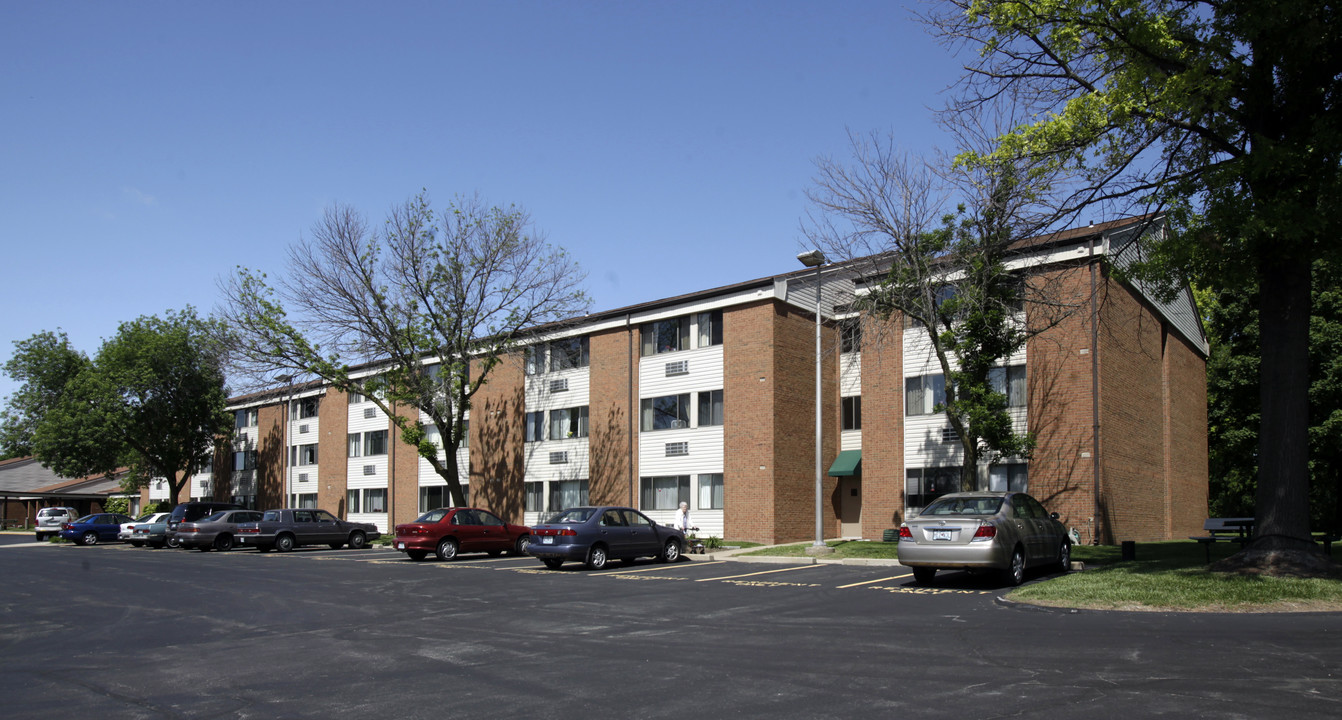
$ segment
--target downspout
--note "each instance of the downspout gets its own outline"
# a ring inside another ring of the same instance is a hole
[[[1099,375],[1097,346],[1098,342],[1097,266],[1095,251],[1095,243],[1101,236],[1094,236],[1088,246],[1091,315],[1090,319],[1091,331],[1090,346],[1092,390],[1091,394],[1092,412],[1092,459],[1093,477],[1092,481],[1093,501],[1093,518],[1091,529],[1091,545],[1099,545],[1098,527],[1101,517],[1100,490],[1101,474],[1099,461],[1100,439],[1100,422],[1098,384]]]
[[[635,370],[634,340],[631,323],[631,316],[626,314],[626,324],[628,356],[628,373],[627,378],[628,406],[630,410],[630,425],[627,442],[628,446],[628,494],[630,507],[637,507],[637,499],[635,493],[634,472],[634,433],[638,425],[638,409],[635,400],[634,376]]]

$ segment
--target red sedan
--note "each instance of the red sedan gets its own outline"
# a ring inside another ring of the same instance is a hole
[[[531,538],[531,530],[528,526],[506,523],[490,511],[472,508],[440,508],[426,513],[412,522],[395,526],[395,549],[406,553],[411,560],[421,561],[432,551],[440,560],[452,560],[460,553],[485,552],[494,557],[508,550],[519,555],[524,555]]]

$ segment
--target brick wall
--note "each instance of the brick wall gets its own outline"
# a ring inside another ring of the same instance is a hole
[[[285,436],[283,424],[286,413],[285,402],[280,402],[259,408],[256,447],[257,452],[255,473],[256,479],[256,504],[258,509],[280,508],[288,506],[283,480],[285,463]]]
[[[862,452],[861,477],[863,498],[862,531],[863,538],[880,539],[886,529],[897,528],[903,519],[905,466],[904,461],[902,320],[883,322],[869,317],[864,320],[862,356]]]
[[[637,453],[631,443],[635,436],[634,421],[636,417],[630,398],[637,398],[637,348],[633,338],[637,338],[638,328],[619,328],[589,335],[590,366],[589,371],[589,500],[595,504],[613,504],[634,506],[636,502]]]
[[[320,430],[318,441],[318,464],[317,473],[318,507],[330,511],[343,519],[347,517],[346,499],[348,455],[347,441],[348,427],[348,395],[337,390],[328,389],[318,408],[318,423]]]
[[[814,318],[779,302],[765,301],[724,310],[724,390],[725,406],[724,453],[725,535],[734,539],[771,543],[813,539],[815,526],[814,403]],[[833,328],[826,328],[821,348],[826,348],[822,373],[822,399],[824,418],[835,418],[838,407],[837,361],[835,351],[838,336]],[[822,519],[824,535],[831,538],[839,531],[834,502],[837,480],[826,475],[822,479]],[[837,453],[837,424],[829,421],[822,442],[822,474]]]
[[[1206,367],[1204,357],[1178,334],[1167,333],[1165,343],[1166,461],[1167,537],[1178,538],[1203,534],[1202,524],[1208,515],[1208,461]]]
[[[504,358],[491,370],[486,383],[476,394],[471,404],[470,468],[470,491],[468,501],[472,505],[492,510],[508,522],[521,522],[524,482],[523,416],[524,412],[522,353],[518,352]],[[473,377],[478,377],[480,365],[472,362]]]
[[[1036,435],[1037,446],[1029,465],[1029,491],[1051,511],[1058,512],[1063,524],[1078,531],[1084,544],[1091,544],[1100,531],[1095,509],[1094,482],[1097,460],[1094,444],[1093,386],[1089,267],[1082,266],[1038,274],[1033,280],[1037,290],[1055,300],[1056,304],[1027,303],[1027,325],[1041,332],[1027,343],[1028,430]]]

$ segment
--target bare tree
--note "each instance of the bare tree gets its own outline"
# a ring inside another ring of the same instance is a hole
[[[1032,433],[1016,431],[1008,409],[1007,376],[997,368],[1031,338],[1063,321],[1086,299],[1063,295],[1054,276],[1037,272],[1027,239],[1037,238],[1051,219],[1046,203],[1052,178],[1019,161],[969,167],[949,164],[940,169],[898,152],[891,138],[853,136],[853,162],[817,161],[818,172],[808,196],[815,209],[803,224],[803,233],[829,256],[844,262],[859,276],[878,279],[857,296],[854,308],[877,322],[866,323],[869,332],[902,332],[906,324],[922,328],[941,370],[942,384],[929,390],[959,438],[963,456],[961,483],[965,489],[977,488],[979,464],[991,465],[1002,457],[1029,458],[1035,444]],[[956,127],[961,142],[982,142],[973,125]]]
[[[583,273],[570,255],[533,231],[529,214],[515,207],[487,207],[478,197],[458,198],[438,216],[423,193],[391,211],[381,232],[372,231],[358,211],[342,206],[330,208],[306,238],[289,250],[288,275],[272,287],[264,274],[243,268],[222,283],[226,298],[222,314],[236,335],[234,369],[257,384],[272,384],[285,375],[319,378],[338,390],[365,395],[392,419],[405,443],[411,444],[446,482],[454,506],[467,505],[455,457],[466,439],[468,408],[492,370],[531,328],[579,316],[588,306]],[[431,442],[423,429],[430,424],[438,428],[442,446]],[[419,411],[413,419],[403,412],[410,407]]]

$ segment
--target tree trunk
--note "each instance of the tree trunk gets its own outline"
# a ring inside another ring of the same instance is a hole
[[[1309,329],[1311,305],[1311,261],[1306,257],[1290,257],[1286,248],[1278,248],[1275,257],[1272,249],[1266,250],[1260,264],[1261,398],[1262,403],[1254,541],[1250,547],[1254,552],[1315,549],[1309,531],[1309,479],[1308,456]]]

